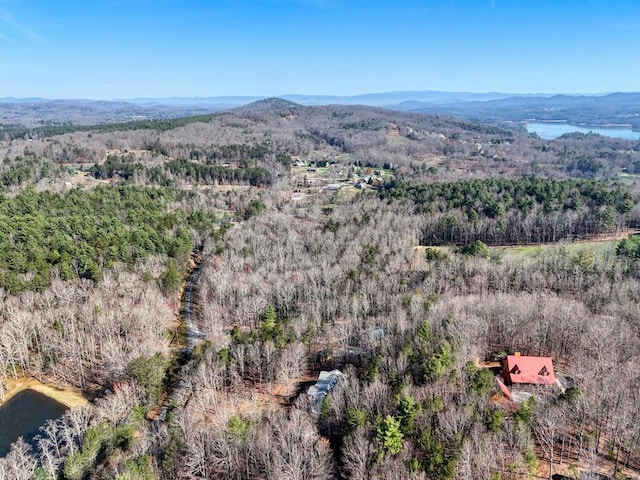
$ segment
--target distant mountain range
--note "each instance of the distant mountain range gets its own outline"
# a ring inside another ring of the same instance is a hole
[[[406,111],[457,116],[488,122],[504,121],[521,122],[530,120],[543,121],[560,121],[578,125],[591,126],[606,126],[621,125],[640,130],[640,93],[611,93],[613,94],[586,96],[557,95],[549,96],[509,97],[484,101],[474,101],[443,104],[438,105],[427,102],[404,102],[396,107]]]
[[[303,105],[320,105],[335,104],[346,105],[355,104],[360,105],[393,107],[406,102],[417,102],[421,104],[449,104],[462,102],[489,101],[509,98],[548,97],[552,94],[514,94],[494,92],[486,93],[456,92],[428,91],[395,91],[393,92],[372,93],[349,96],[315,95],[291,94],[277,96]],[[154,106],[195,107],[202,108],[207,107],[232,108],[270,97],[266,96],[216,96],[214,97],[175,97],[159,98],[147,97],[107,100],[67,99],[48,99],[36,97],[28,98],[18,98],[10,97],[0,98],[0,104],[40,104],[112,105],[125,105]]]
[[[397,91],[349,96],[308,95],[284,95],[280,98],[303,105],[349,104],[374,106],[404,111],[454,116],[492,123],[507,122],[523,122],[528,120],[547,121],[561,121],[588,126],[627,125],[640,130],[640,93],[622,93],[583,95],[524,94],[423,91]],[[0,125],[21,125],[29,127],[44,125],[72,123],[83,124],[109,123],[143,119],[158,119],[197,115],[234,108],[267,98],[260,96],[218,96],[204,97],[139,98],[112,100],[52,100],[40,98],[0,98]]]
[[[328,104],[382,106],[392,107],[404,102],[412,101],[433,104],[441,104],[461,102],[494,100],[512,97],[514,94],[496,93],[443,92],[437,91],[398,91],[394,92],[373,93],[350,96],[313,95],[291,94],[278,97],[303,105],[324,105]],[[138,98],[123,100],[142,105],[211,105],[231,107],[247,104],[268,97],[260,96],[219,96],[217,97],[184,97],[162,98]]]

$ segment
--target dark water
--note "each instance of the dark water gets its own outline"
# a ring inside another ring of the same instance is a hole
[[[9,450],[10,445],[22,435],[27,443],[38,433],[38,429],[49,419],[57,419],[66,411],[67,407],[44,395],[31,389],[27,389],[8,400],[0,409],[0,456],[4,456]]]

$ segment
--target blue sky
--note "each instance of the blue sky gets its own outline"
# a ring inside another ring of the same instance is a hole
[[[640,0],[185,0],[0,0],[0,96],[103,99],[141,97],[307,94],[347,95],[397,90],[494,91],[518,93],[589,93],[619,91],[640,91]]]

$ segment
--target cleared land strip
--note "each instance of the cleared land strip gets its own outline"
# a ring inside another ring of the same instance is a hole
[[[194,265],[189,273],[181,296],[179,312],[181,321],[184,325],[185,331],[185,346],[177,349],[175,353],[174,364],[171,369],[170,379],[168,384],[166,397],[153,417],[157,420],[164,421],[170,407],[184,404],[189,394],[190,385],[185,379],[190,371],[195,365],[192,355],[195,348],[200,345],[204,336],[197,327],[198,308],[197,304],[198,290],[198,283],[201,273],[202,266],[201,249],[196,249],[191,256]]]

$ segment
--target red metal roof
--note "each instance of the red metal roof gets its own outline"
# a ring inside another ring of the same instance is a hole
[[[510,391],[508,389],[504,383],[497,377],[495,377],[495,379],[500,389],[507,399],[511,400],[512,399]]]
[[[552,360],[550,357],[519,356],[513,355],[508,355],[503,366],[503,376],[506,382],[517,383],[552,385],[556,383]]]

